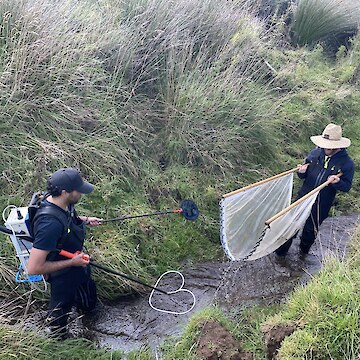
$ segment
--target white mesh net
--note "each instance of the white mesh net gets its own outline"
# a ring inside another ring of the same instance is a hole
[[[272,222],[268,227],[266,226],[263,237],[252,253],[248,256],[246,260],[254,260],[262,257],[274,251],[289,239],[296,234],[298,230],[302,228],[307,219],[310,215],[311,209],[319,192],[317,192]]]
[[[295,206],[275,220],[271,222],[270,226],[264,225],[266,221],[290,205],[291,201],[293,184],[293,172],[289,171],[283,175],[251,187],[242,189],[224,196],[220,203],[221,211],[221,240],[225,251],[228,257],[233,260],[254,260],[264,256],[274,251],[296,233],[303,225],[310,214],[312,206],[319,192],[317,192]]]

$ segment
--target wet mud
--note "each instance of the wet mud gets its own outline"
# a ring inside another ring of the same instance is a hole
[[[298,284],[304,284],[321,269],[323,260],[327,255],[332,254],[340,258],[345,256],[347,243],[359,222],[359,215],[329,218],[322,224],[318,237],[309,254],[303,259],[299,254],[298,248],[299,240],[295,240],[284,263],[279,263],[273,254],[258,260],[247,262],[216,261],[202,264],[182,271],[185,279],[184,288],[193,292],[196,298],[196,304],[193,310],[183,315],[168,314],[156,311],[150,307],[148,302],[149,294],[123,299],[117,303],[106,304],[96,320],[84,324],[89,336],[102,347],[127,351],[138,349],[147,344],[155,351],[166,337],[180,335],[191,317],[198,311],[212,304],[217,304],[227,312],[238,305],[244,307],[257,304],[264,305],[283,302]],[[193,300],[192,295],[184,291],[170,296],[159,293],[154,295],[153,304],[160,309],[182,312],[191,307]],[[158,286],[167,291],[177,290],[181,284],[181,280],[177,274],[169,274],[162,279]]]

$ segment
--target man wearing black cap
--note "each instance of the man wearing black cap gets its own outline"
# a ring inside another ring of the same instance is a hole
[[[51,286],[51,295],[48,320],[50,331],[61,338],[65,338],[68,334],[66,328],[68,315],[74,305],[81,311],[85,313],[90,312],[95,309],[97,297],[95,284],[91,277],[89,263],[83,257],[83,245],[85,238],[85,225],[96,226],[101,223],[101,219],[93,217],[78,216],[73,206],[78,202],[82,194],[90,194],[93,190],[93,185],[83,180],[78,170],[71,168],[64,168],[57,171],[48,178],[47,184],[48,196],[42,203],[33,220],[34,232],[34,242],[28,262],[28,274],[46,274]],[[59,254],[59,250],[65,250],[72,253],[79,252],[73,259],[67,259]]]

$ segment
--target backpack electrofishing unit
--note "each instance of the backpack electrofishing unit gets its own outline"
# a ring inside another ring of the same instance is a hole
[[[65,237],[71,220],[71,216],[66,216],[63,212],[56,210],[56,208],[49,206],[42,206],[43,202],[50,194],[43,192],[35,192],[32,197],[28,207],[17,207],[13,205],[10,205],[5,208],[2,215],[6,227],[0,226],[0,231],[9,235],[20,262],[20,266],[16,275],[16,282],[34,282],[45,281],[43,275],[29,275],[27,272],[27,265],[34,239],[34,225],[37,219],[41,215],[48,215],[53,216],[62,222],[64,230],[63,238]],[[7,219],[6,217],[6,213],[8,213]]]

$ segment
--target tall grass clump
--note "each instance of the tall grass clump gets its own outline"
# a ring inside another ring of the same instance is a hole
[[[271,97],[266,77],[269,71],[264,61],[266,46],[264,39],[268,39],[268,34],[263,23],[251,15],[249,1],[237,1],[233,2],[206,0],[194,2],[188,0],[174,1],[134,0],[123,8],[122,19],[129,30],[132,40],[137,46],[129,51],[132,67],[127,69],[125,77],[129,82],[137,79],[134,90],[152,99],[158,112],[151,122],[155,135],[151,140],[151,146],[154,151],[156,160],[165,159],[167,163],[179,163],[194,166],[204,166],[208,172],[222,172],[235,168],[241,157],[253,154],[256,147],[268,145],[266,138],[271,132],[269,122],[275,111],[274,101]],[[124,66],[113,57],[109,65],[115,69]]]
[[[95,182],[106,176],[122,176],[139,177],[144,160],[157,163],[164,158],[166,162],[206,166],[207,171],[223,172],[227,169],[234,169],[242,158],[257,153],[254,149],[264,145],[271,151],[268,139],[272,132],[269,123],[275,112],[274,100],[271,96],[266,77],[269,71],[264,61],[267,33],[263,23],[250,14],[249,1],[241,0],[235,2],[204,0],[195,3],[189,0],[173,1],[136,0],[129,2],[104,0],[99,2],[66,0],[59,1],[39,0],[34,3],[7,0],[1,3],[0,78],[1,153],[0,157],[1,185],[6,191],[19,196],[29,195],[29,189],[43,185],[42,177],[60,166],[77,166]]]
[[[199,20],[195,16],[189,19],[194,27],[199,21],[206,28],[213,28],[205,37],[201,33],[188,39],[184,44],[181,52],[173,50],[169,53],[166,77],[162,92],[166,117],[165,127],[159,126],[164,151],[165,158],[169,158],[172,162],[204,167],[207,172],[225,172],[241,166],[243,157],[251,157],[261,145],[272,152],[266,138],[271,134],[270,118],[275,114],[275,107],[265,77],[269,71],[264,62],[266,46],[260,39],[267,36],[264,24],[249,15],[246,7],[236,8],[236,5],[227,5],[220,1],[203,11]],[[210,38],[215,34],[221,41],[217,47],[208,45],[215,42]],[[198,39],[198,44],[193,42]]]
[[[216,307],[208,307],[198,313],[192,317],[183,334],[180,339],[176,338],[168,338],[165,342],[163,346],[164,358],[165,360],[178,359],[199,360],[199,356],[196,355],[196,351],[203,328],[207,321],[213,320],[218,322],[230,331],[234,331],[235,324],[231,323],[220,309]]]
[[[294,13],[293,22],[291,27],[292,39],[294,44],[302,46],[307,45],[312,45],[324,40],[334,40],[337,36],[355,32],[360,24],[360,9],[359,2],[355,0],[299,0],[295,8]]]
[[[251,136],[252,120],[257,115],[251,114],[266,96],[266,89],[254,82],[264,74],[260,38],[265,35],[262,25],[248,14],[242,2],[231,3],[206,0],[196,3],[185,0],[178,2],[133,1],[129,3],[104,1],[101,7],[92,2],[61,1],[55,5],[46,0],[39,0],[35,7],[19,1],[16,7],[10,2],[3,4],[3,24],[6,44],[4,48],[2,82],[5,86],[2,93],[4,127],[2,133],[7,135],[15,126],[18,130],[17,138],[2,139],[7,150],[13,143],[20,143],[26,148],[27,158],[36,159],[38,171],[70,162],[80,165],[95,177],[103,168],[102,163],[106,159],[106,172],[138,174],[138,158],[147,155],[139,149],[162,144],[168,157],[195,163],[194,158],[201,162],[229,165],[231,161],[207,146],[215,133],[222,133],[233,119],[238,124],[220,139],[225,148],[231,149],[239,143],[243,144]],[[11,167],[29,166],[20,152],[11,159]],[[265,123],[261,112],[256,121]],[[193,134],[201,132],[204,136],[194,139]],[[161,134],[154,138],[153,127]],[[103,159],[100,164],[89,159]],[[196,104],[199,98],[203,99],[202,103]],[[158,139],[170,139],[164,143]],[[171,134],[165,131],[171,127]]]
[[[141,113],[146,101],[131,93],[132,87],[118,82],[114,85],[112,79],[107,72],[105,61],[101,54],[102,49],[107,48],[114,50],[117,42],[126,37],[120,28],[114,26],[114,18],[110,12],[106,14],[98,13],[95,5],[90,2],[62,1],[54,3],[46,0],[40,0],[35,3],[23,2],[5,2],[1,4],[2,16],[2,37],[0,75],[1,88],[0,93],[1,144],[3,149],[0,164],[12,181],[19,182],[24,177],[33,178],[51,169],[67,164],[80,167],[95,179],[99,179],[103,173],[136,175],[138,170],[134,162],[142,155],[140,150],[145,148],[143,140],[149,137],[149,128],[145,113]]]

